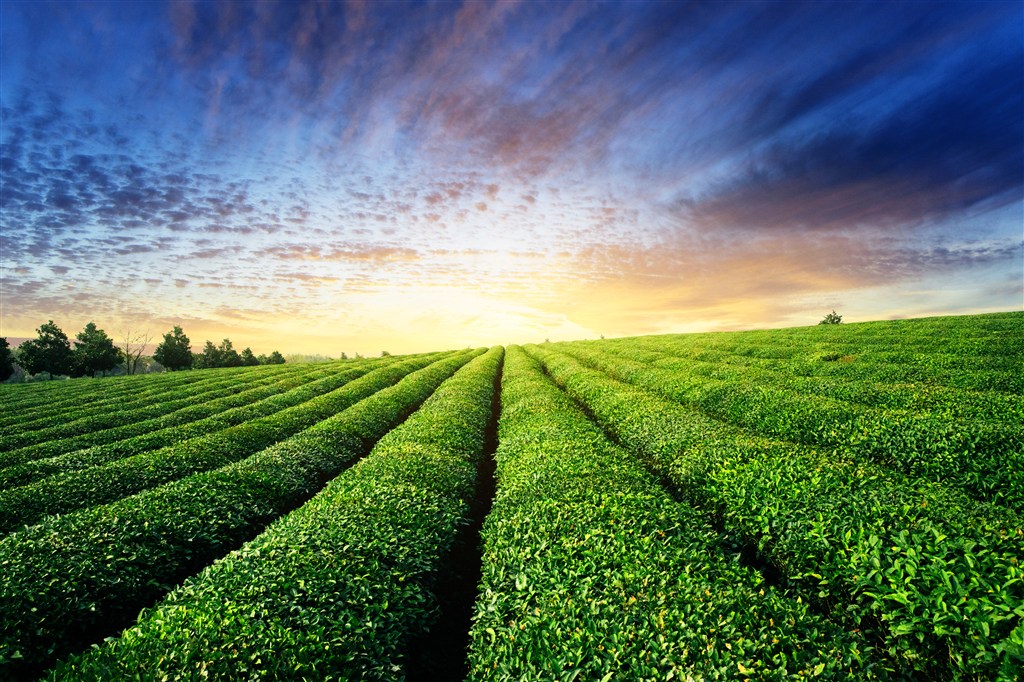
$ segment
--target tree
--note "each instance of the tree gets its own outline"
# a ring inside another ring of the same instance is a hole
[[[228,338],[224,338],[219,346],[220,360],[221,364],[218,366],[229,367],[237,367],[242,365],[241,357],[238,352],[234,349],[232,343]]]
[[[834,309],[831,313],[826,315],[819,323],[819,325],[834,324],[840,324],[842,321],[842,315],[837,314]]]
[[[83,376],[89,374],[95,377],[97,373],[110,371],[120,363],[122,353],[120,349],[115,346],[113,340],[101,329],[97,328],[94,322],[89,322],[76,338],[73,354],[74,365],[72,370],[76,376]]]
[[[58,375],[66,375],[71,372],[73,364],[73,358],[69,340],[65,333],[50,320],[37,329],[38,338],[23,342],[18,349],[18,362],[29,374],[36,374],[47,371],[51,376]]]
[[[279,351],[275,350],[270,355],[267,360],[267,364],[275,365],[280,364],[285,364],[286,360]]]
[[[180,326],[174,326],[172,330],[163,336],[163,340],[156,348],[153,356],[155,360],[171,371],[181,370],[191,367],[193,363],[193,354],[191,350],[190,341]]]
[[[253,353],[249,347],[246,347],[242,352],[240,357],[243,366],[255,366],[260,364],[259,360]]]
[[[148,330],[143,332],[132,330],[130,327],[124,334],[124,339],[121,350],[122,350],[126,373],[130,375],[134,374],[137,370],[142,355],[152,338]]]
[[[14,371],[13,358],[8,342],[6,338],[0,337],[0,381],[4,381],[11,377]]]
[[[206,340],[202,353],[194,356],[194,366],[197,368],[214,368],[222,366],[220,351],[211,341]]]

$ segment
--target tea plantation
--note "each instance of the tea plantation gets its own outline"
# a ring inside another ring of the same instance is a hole
[[[1020,680],[1024,673],[1024,312],[752,331],[658,336],[503,347],[373,359],[0,386],[0,680],[783,680]]]

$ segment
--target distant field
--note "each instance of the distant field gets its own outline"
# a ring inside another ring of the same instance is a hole
[[[1024,644],[1024,312],[743,332],[673,335],[519,346],[406,356],[0,387],[0,679],[708,680],[713,679],[1022,679]]]

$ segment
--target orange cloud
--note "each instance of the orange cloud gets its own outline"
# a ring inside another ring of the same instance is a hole
[[[285,260],[373,262],[390,261],[412,261],[420,258],[420,254],[415,249],[376,244],[360,244],[355,243],[343,246],[327,248],[309,244],[289,244],[269,246],[257,251],[256,256]]]

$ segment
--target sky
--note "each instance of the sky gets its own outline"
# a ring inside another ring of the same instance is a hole
[[[1017,2],[218,2],[5,2],[0,10],[0,337],[29,337],[50,318],[72,337],[91,319],[115,337],[129,328],[160,335],[180,324],[196,346],[227,337],[238,347],[324,355],[402,353],[493,344],[814,324],[833,308],[850,321],[1023,309],[1024,305],[1024,4]]]

